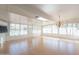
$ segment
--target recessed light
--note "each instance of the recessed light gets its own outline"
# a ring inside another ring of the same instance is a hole
[[[42,17],[36,16],[37,19],[41,21],[47,21],[48,19]]]

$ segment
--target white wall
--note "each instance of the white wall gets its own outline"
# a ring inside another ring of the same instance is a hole
[[[9,22],[10,18],[9,15],[9,11],[7,7],[9,6],[5,5],[0,5],[0,25],[3,25],[8,26],[8,33],[6,34],[5,32],[4,34],[7,38],[5,39],[9,40],[13,39],[11,40],[16,39],[26,38],[27,36],[28,35],[23,36],[25,35],[21,36],[9,36],[9,30],[10,32],[9,27]],[[1,36],[2,34],[3,33],[0,34]],[[14,9],[13,8],[13,10],[14,10]],[[16,9],[16,11],[17,11],[17,10]],[[18,12],[19,12],[19,11],[18,10]],[[20,12],[21,12],[21,11],[20,10]]]

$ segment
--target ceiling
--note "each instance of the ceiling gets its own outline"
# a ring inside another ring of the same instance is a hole
[[[40,16],[48,19],[49,20],[53,21],[51,22],[62,20],[65,22],[79,22],[79,5],[77,4],[27,4],[29,5],[26,4],[24,5],[16,5],[19,7],[23,9],[24,10],[28,11],[30,16],[34,18],[36,16]],[[60,15],[60,20],[59,18]]]
[[[60,4],[62,5],[58,4],[54,5],[53,4],[50,4],[46,5],[36,5],[37,9],[38,8],[49,15],[50,15],[51,18],[55,20],[59,20],[59,15],[61,19],[66,20],[70,20],[75,19],[75,20],[79,18],[79,5],[74,5],[76,4],[73,5],[69,4],[71,5],[67,4]]]
[[[8,5],[8,9],[10,12],[14,12],[28,17],[30,18],[29,21],[30,19],[33,23],[33,21],[36,22],[37,21],[38,20],[34,17],[37,16],[43,17],[49,20],[48,22],[43,22],[43,24],[52,24],[54,22],[58,22],[56,21],[62,20],[66,23],[70,22],[69,23],[71,22],[72,23],[76,22],[74,23],[79,23],[79,4],[15,4],[13,5]],[[60,15],[60,19],[59,17]],[[40,23],[40,22],[39,21],[39,23]],[[35,21],[35,20],[36,20],[36,21]]]

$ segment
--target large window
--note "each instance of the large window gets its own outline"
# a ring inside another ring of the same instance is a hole
[[[51,25],[50,25],[43,27],[43,33],[51,33],[52,30]]]
[[[74,33],[71,33],[75,36],[79,36],[79,24],[73,24],[73,27],[72,32]]]
[[[43,29],[43,33],[52,33],[57,34],[58,32],[57,26],[53,25],[46,25],[48,26],[44,26]]]
[[[32,31],[33,35],[41,35],[41,26],[37,25],[33,25],[33,27]]]
[[[27,25],[17,24],[10,24],[10,36],[14,36],[23,35],[27,34]]]
[[[26,35],[27,33],[27,24],[26,26],[27,22],[27,17],[17,14],[13,13],[10,13],[10,23],[11,21],[10,26],[10,36],[15,36],[22,35]]]
[[[26,34],[27,34],[27,25],[21,25],[21,35]]]
[[[17,32],[16,28],[16,24],[10,24],[10,36],[12,36],[16,35],[16,30]]]
[[[68,35],[72,35],[72,29],[73,31],[72,27],[73,28],[72,24],[67,24],[67,33]]]
[[[59,34],[68,34],[66,32],[67,28],[66,30],[66,24],[63,25],[63,26],[59,28]]]
[[[52,33],[57,34],[58,34],[58,27],[55,25],[53,25]]]
[[[46,33],[57,34],[62,35],[66,35],[79,36],[78,32],[79,34],[79,24],[77,23],[68,23],[70,24],[65,24],[61,27],[59,28],[55,25],[48,25],[43,27],[43,33],[48,34]]]

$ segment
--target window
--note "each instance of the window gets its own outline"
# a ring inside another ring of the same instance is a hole
[[[78,36],[79,36],[79,33],[78,35],[79,31],[79,27],[78,29],[79,25],[79,24],[73,24],[73,31],[72,29],[73,34],[71,35]]]
[[[10,24],[10,35],[12,36],[16,35],[16,36],[20,34],[20,24]]]
[[[58,27],[55,25],[53,25],[53,34],[57,34],[58,32]]]
[[[66,34],[66,26],[63,25],[63,26],[59,28],[59,34]]]
[[[27,33],[27,25],[15,24],[10,24],[10,36],[15,36],[22,35],[26,35]]]
[[[68,24],[67,30],[67,34],[70,35],[72,35],[72,24]]]
[[[41,27],[38,25],[33,25],[33,30],[32,31],[33,35],[41,35]]]
[[[59,34],[66,35],[79,36],[78,32],[79,34],[79,24],[78,23],[74,24],[76,23],[71,24],[73,23],[68,23],[70,24],[65,24],[61,27],[59,28],[55,25],[48,25],[43,27],[43,33],[45,34],[49,33],[54,34]]]
[[[10,24],[10,36],[14,36],[15,35],[15,31],[16,27],[15,29],[15,24]]]
[[[27,21],[27,17],[17,14],[13,13],[10,13],[10,23],[11,21],[10,26],[10,36],[15,36],[22,35],[26,35],[27,33],[27,24],[26,26]]]
[[[27,25],[21,25],[21,35],[26,34],[27,34]]]
[[[16,26],[14,27],[16,27],[15,31],[15,35],[18,36],[20,33],[20,24],[16,24]]]
[[[50,25],[43,27],[43,33],[51,33],[52,31],[52,26]]]

